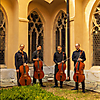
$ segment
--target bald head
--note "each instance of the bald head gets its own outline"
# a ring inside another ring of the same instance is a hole
[[[24,44],[20,44],[20,49],[22,52],[25,46]]]
[[[80,44],[79,43],[75,44],[76,51],[77,50],[81,49],[80,48]]]

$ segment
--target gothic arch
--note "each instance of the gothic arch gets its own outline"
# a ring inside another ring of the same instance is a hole
[[[7,24],[8,22],[6,13],[3,7],[2,6],[1,4],[0,7],[0,64],[5,64],[5,61],[6,57],[4,57],[8,54],[6,52],[7,44]]]
[[[100,66],[100,51],[99,53],[100,49],[100,0],[99,2],[95,2],[95,3],[92,9],[90,16],[90,25],[88,26],[90,26],[89,30],[90,34],[90,49],[91,47],[90,52],[92,52],[91,57],[92,55],[92,57],[91,61],[92,60],[91,64],[92,62],[92,66]]]
[[[44,42],[44,23],[42,22],[44,22],[41,16],[42,15],[38,13],[36,9],[34,10],[32,10],[28,16],[29,23],[28,24],[28,50],[29,58],[29,62],[31,62],[33,50],[34,52],[36,50],[36,46],[39,44],[40,45],[42,45],[42,55],[43,53],[44,44],[43,46]]]
[[[60,45],[62,46],[62,49],[65,53],[66,51],[66,21],[67,17],[66,13],[62,10],[60,10],[56,16],[54,22],[53,31],[54,29],[54,48],[55,50],[53,51],[57,50],[57,46]]]
[[[29,15],[34,11],[36,11],[39,16],[40,17],[42,22],[43,22],[44,25],[45,21],[45,20],[43,16],[39,10],[37,9],[39,8],[34,8],[36,9],[32,9],[32,11],[29,11],[28,15]]]

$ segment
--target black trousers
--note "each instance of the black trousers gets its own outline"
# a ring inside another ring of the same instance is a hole
[[[17,85],[20,86],[21,86],[21,83],[20,85],[19,80],[21,76],[20,70],[18,73],[17,71]]]
[[[83,82],[85,81],[81,82],[82,86],[82,89],[84,92],[85,88],[85,82]],[[78,82],[75,82],[75,86],[78,91]]]
[[[55,65],[55,70],[54,77],[55,85],[58,86],[58,81],[56,79],[56,73],[59,71],[58,66],[59,65]],[[63,82],[64,81],[60,81],[60,86],[62,86]]]
[[[34,78],[34,74],[33,76],[33,83],[36,84],[36,79]],[[39,79],[40,84],[43,85],[42,80],[43,79]],[[34,70],[35,73],[36,68],[35,70],[35,66],[33,66]],[[43,71],[43,66],[42,69]]]

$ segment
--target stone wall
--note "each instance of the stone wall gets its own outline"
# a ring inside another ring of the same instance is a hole
[[[100,71],[98,68],[98,72],[96,67],[94,68],[89,69],[91,70],[86,70],[84,71],[85,75],[85,83],[86,89],[95,91],[100,92]],[[0,77],[1,75],[0,79],[0,83],[1,87],[13,86],[17,85],[16,70],[14,69],[0,69]],[[51,67],[44,66],[43,70],[45,75],[43,79],[43,82],[53,81],[54,79],[54,66],[49,66]],[[70,77],[71,81],[64,81],[64,84],[71,85],[71,86],[75,86],[75,82],[73,81],[73,77],[74,73],[71,69],[70,73]],[[29,70],[29,74],[32,80],[33,80],[33,71],[34,73],[33,67],[30,67]],[[81,85],[79,82],[79,86],[81,89]],[[65,73],[67,73],[67,70],[65,70]],[[66,76],[67,78],[67,75]]]

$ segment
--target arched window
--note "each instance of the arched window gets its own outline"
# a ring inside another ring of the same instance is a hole
[[[5,36],[6,28],[4,16],[3,12],[0,10],[0,64],[5,64]]]
[[[43,54],[43,30],[44,32],[43,28],[43,24],[40,17],[36,11],[33,11],[33,13],[32,11],[28,17],[29,22],[28,25],[28,44],[29,48],[28,46],[29,61],[31,64],[32,60],[31,62],[32,57],[32,53],[36,50],[36,46],[38,45],[42,45],[42,56]]]
[[[56,50],[57,50],[57,46],[60,45],[62,46],[62,51],[64,51],[65,53],[66,49],[66,23],[67,15],[62,11],[60,11],[57,16],[55,22],[55,30],[54,28],[55,32],[55,35],[56,33],[55,37],[56,39],[55,40],[56,44],[55,42],[56,46]]]
[[[98,6],[97,6],[95,11],[92,17],[92,31],[93,45],[93,65],[96,66],[100,66],[100,2]]]

